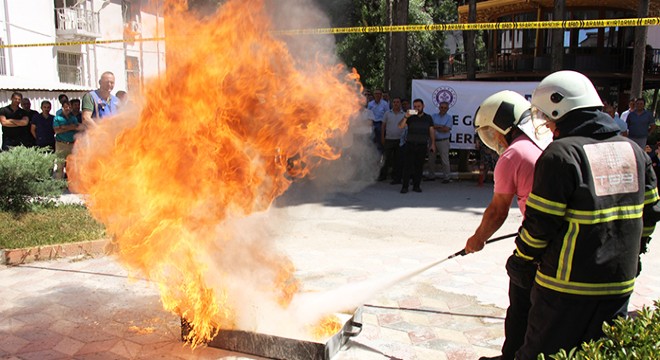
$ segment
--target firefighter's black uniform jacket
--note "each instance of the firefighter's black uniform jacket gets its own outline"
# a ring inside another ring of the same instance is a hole
[[[606,114],[596,110],[579,110],[568,114],[557,125],[558,134],[536,163],[533,187],[528,199],[525,220],[516,241],[516,254],[523,259],[540,262],[535,278],[537,285],[560,293],[584,296],[625,296],[632,292],[637,272],[639,254],[654,229],[656,218],[648,215],[658,201],[656,178],[650,159],[641,148],[627,138],[617,135],[618,127]]]

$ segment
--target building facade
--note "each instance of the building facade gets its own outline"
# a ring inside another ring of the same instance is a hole
[[[71,98],[80,97],[84,92],[97,88],[100,73],[112,70],[116,79],[114,91],[137,92],[148,78],[159,76],[165,69],[165,41],[137,41],[141,39],[157,39],[165,37],[161,1],[138,0],[0,0],[0,44],[22,45],[18,47],[0,48],[0,104],[7,104],[11,92],[19,91],[32,100],[33,109],[38,109],[40,100],[51,100],[55,109],[60,108],[56,100],[59,93],[67,93]]]
[[[619,109],[625,109],[630,92],[633,62],[636,55],[633,48],[635,27],[624,27],[615,26],[604,28],[589,28],[563,29],[563,68],[582,72],[593,80],[603,100],[619,104]],[[538,81],[550,73],[551,66],[553,29],[511,29],[507,30],[490,30],[480,32],[485,48],[477,54],[477,80],[520,81]],[[486,0],[477,2],[477,22],[523,22],[548,21],[553,19],[554,0]],[[564,20],[587,20],[637,18],[639,1],[621,0],[565,0]],[[660,88],[660,26],[648,27],[646,52],[644,62],[644,89]],[[445,62],[443,78],[465,79],[464,53],[457,53]],[[649,17],[660,16],[660,2],[650,1]],[[467,23],[468,5],[459,6],[459,22]]]

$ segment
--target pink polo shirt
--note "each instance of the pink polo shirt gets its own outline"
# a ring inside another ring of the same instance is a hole
[[[504,194],[516,194],[518,205],[521,212],[524,217],[526,202],[528,196],[532,189],[535,164],[542,152],[524,133],[516,138],[498,159],[494,172],[494,192]]]

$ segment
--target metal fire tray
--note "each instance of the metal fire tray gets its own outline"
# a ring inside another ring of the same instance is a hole
[[[207,344],[208,346],[221,349],[273,359],[288,360],[330,360],[350,338],[358,335],[362,329],[362,309],[360,306],[351,318],[344,323],[342,329],[324,342],[319,342],[289,338],[240,330],[222,330],[212,339]],[[182,317],[181,321],[182,329],[182,340],[184,340],[191,328],[188,322]]]

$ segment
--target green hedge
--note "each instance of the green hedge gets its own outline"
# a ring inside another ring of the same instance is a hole
[[[658,309],[660,301],[656,300],[653,308],[645,307],[639,311],[637,316],[614,320],[613,325],[603,324],[604,337],[582,344],[581,348],[574,348],[568,352],[562,349],[557,354],[548,356],[552,359],[558,360],[635,360],[660,359],[660,313]],[[540,354],[538,359],[542,360],[546,358]]]
[[[0,152],[0,199],[0,210],[16,213],[23,213],[31,210],[34,205],[39,205],[53,201],[53,196],[61,194],[66,185],[65,181],[53,179],[52,172],[56,156],[44,149],[36,148],[27,148],[20,146],[4,152]]]

